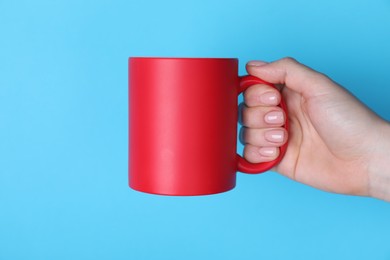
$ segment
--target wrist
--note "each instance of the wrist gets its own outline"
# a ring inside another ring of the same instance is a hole
[[[390,123],[381,120],[378,130],[377,137],[375,138],[376,142],[373,143],[374,147],[370,156],[371,160],[368,160],[368,184],[369,196],[380,199],[390,202],[390,155],[389,157],[390,149]]]

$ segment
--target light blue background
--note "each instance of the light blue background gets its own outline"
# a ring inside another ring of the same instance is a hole
[[[390,119],[389,99],[390,95],[390,0],[358,1],[265,0],[241,1],[181,1],[177,0],[155,1],[42,1],[4,1],[0,2],[0,259],[322,259],[390,259],[390,204],[373,199],[330,194],[297,183],[271,172],[258,176],[238,174],[238,185],[233,191],[217,195],[198,197],[162,197],[135,192],[127,187],[127,57],[132,56],[182,56],[239,57],[240,71],[244,75],[244,63],[251,59],[275,60],[284,56],[291,56],[329,75],[345,86],[385,119]]]

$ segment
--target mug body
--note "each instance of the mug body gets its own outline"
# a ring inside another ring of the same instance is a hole
[[[165,195],[202,195],[218,193],[230,190],[235,186],[237,165],[236,149],[238,109],[237,104],[237,96],[239,80],[238,73],[238,60],[226,58],[157,58],[135,57],[129,59],[129,186],[136,190],[149,193]]]

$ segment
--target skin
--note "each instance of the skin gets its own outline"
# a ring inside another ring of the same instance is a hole
[[[253,163],[269,161],[275,159],[279,153],[279,148],[283,143],[288,142],[288,147],[285,155],[280,164],[276,166],[274,170],[296,181],[330,192],[353,195],[368,196],[390,201],[390,165],[387,161],[390,150],[390,124],[381,118],[363,104],[345,89],[326,76],[302,64],[291,58],[285,58],[274,62],[268,63],[260,61],[252,61],[247,64],[247,70],[249,74],[275,84],[280,88],[281,93],[266,85],[254,85],[247,89],[244,94],[245,105],[242,107],[243,139],[245,143],[244,156],[247,160]],[[288,119],[290,123],[289,134],[284,130],[283,126],[286,116],[278,106],[282,96],[288,107]]]

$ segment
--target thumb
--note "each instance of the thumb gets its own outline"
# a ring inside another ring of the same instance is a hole
[[[248,62],[246,68],[249,74],[260,78],[274,84],[283,84],[287,87],[301,94],[305,97],[308,97],[329,91],[327,87],[330,83],[335,84],[328,77],[300,63],[292,58],[284,58],[270,63],[268,63],[261,61],[252,61]]]

